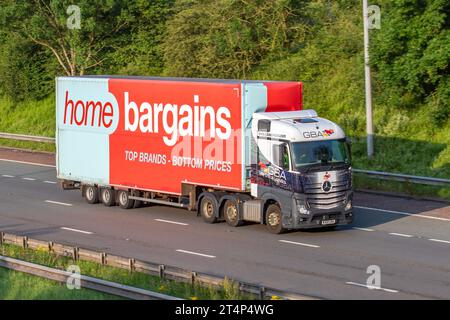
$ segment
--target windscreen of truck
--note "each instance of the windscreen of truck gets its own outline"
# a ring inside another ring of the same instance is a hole
[[[321,167],[321,165],[327,166],[338,165],[345,165],[350,164],[351,159],[350,156],[350,151],[345,139],[340,139],[336,140],[313,141],[307,142],[295,142],[291,144],[293,163],[298,172],[311,167]]]

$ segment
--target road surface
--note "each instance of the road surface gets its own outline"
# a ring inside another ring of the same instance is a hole
[[[211,225],[203,222],[196,214],[183,209],[154,205],[140,209],[124,210],[118,207],[106,207],[101,204],[91,205],[85,202],[79,191],[61,191],[57,185],[52,155],[37,155],[0,150],[0,231],[22,235],[38,239],[65,243],[135,258],[214,274],[325,299],[450,299],[450,203],[362,193],[355,193],[355,221],[352,226],[340,227],[334,231],[305,231],[276,235],[268,233],[263,225],[251,224],[236,228],[220,223]],[[380,267],[381,274],[381,287],[377,289],[367,288],[368,266]]]

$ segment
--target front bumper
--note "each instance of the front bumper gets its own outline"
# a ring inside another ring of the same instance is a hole
[[[308,214],[301,214],[298,209],[297,205],[293,205],[291,213],[283,217],[283,227],[290,229],[300,229],[319,228],[342,225],[347,225],[352,223],[354,218],[353,207],[347,207],[347,203],[352,201],[352,192],[349,192],[346,198],[345,204],[331,208],[326,209],[308,208]]]
[[[354,218],[352,209],[347,211],[341,210],[342,211],[332,210],[318,210],[314,213],[310,213],[309,215],[298,215],[296,218],[292,217],[290,222],[288,218],[284,227],[291,229],[298,229],[319,228],[342,225],[347,225],[352,223]]]

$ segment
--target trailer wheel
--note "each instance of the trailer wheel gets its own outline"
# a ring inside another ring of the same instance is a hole
[[[213,199],[211,195],[206,195],[202,198],[200,206],[200,213],[204,221],[208,223],[216,223],[217,221],[217,207],[215,199]]]
[[[107,188],[103,188],[102,190],[101,188],[100,196],[102,203],[106,206],[110,207],[115,205],[115,192],[113,189]]]
[[[243,224],[243,221],[240,219],[239,214],[238,206],[236,200],[226,200],[226,201],[223,208],[223,216],[228,225],[232,226],[233,227],[237,227]]]
[[[118,202],[120,207],[124,209],[130,209],[134,207],[134,200],[130,199],[129,196],[129,192],[124,190],[120,190],[118,193]]]
[[[95,204],[99,202],[99,197],[98,188],[94,186],[86,186],[85,188],[84,195],[86,199],[86,201],[90,204]]]
[[[266,216],[266,224],[267,228],[271,233],[280,234],[286,231],[287,230],[282,227],[282,216],[280,207],[276,204],[272,204],[267,207],[265,218]]]

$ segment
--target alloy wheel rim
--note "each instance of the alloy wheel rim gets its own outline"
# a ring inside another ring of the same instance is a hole
[[[205,215],[205,216],[210,217],[212,216],[213,212],[213,205],[211,201],[207,201],[204,205],[203,207],[203,211]]]
[[[278,226],[280,222],[280,218],[278,213],[276,212],[271,212],[268,217],[268,221],[269,225],[273,227]]]
[[[125,192],[122,192],[120,198],[122,204],[125,205],[127,202],[128,197],[127,196]]]
[[[87,190],[87,195],[89,200],[92,200],[94,195],[94,191],[92,187],[89,187]]]
[[[109,202],[110,198],[110,195],[108,190],[104,191],[104,198],[105,202]]]
[[[227,207],[226,213],[229,220],[234,221],[237,219],[237,210],[235,206],[233,205],[231,205]]]

